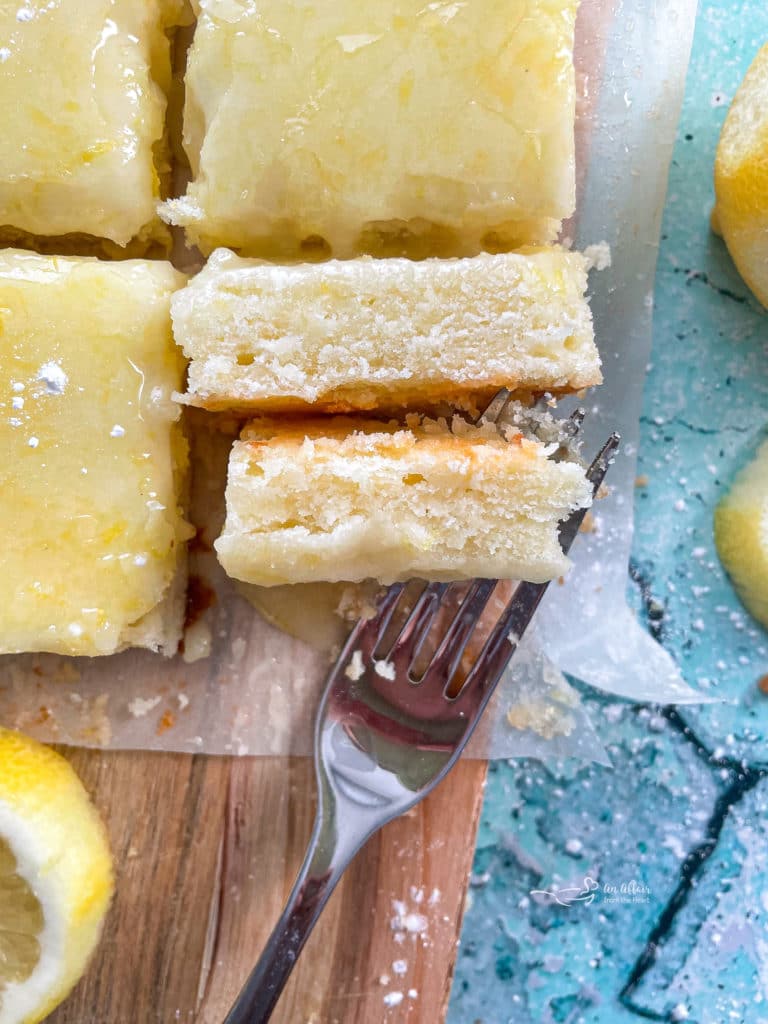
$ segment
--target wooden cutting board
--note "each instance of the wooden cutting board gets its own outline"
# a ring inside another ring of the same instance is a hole
[[[117,889],[101,945],[87,975],[62,1007],[48,1019],[53,1024],[170,1024],[175,1021],[220,1024],[265,941],[291,887],[311,831],[314,806],[314,778],[310,760],[282,758],[222,758],[139,752],[102,752],[65,749],[105,817],[116,862]],[[446,1012],[487,767],[485,762],[463,760],[427,800],[373,838],[346,874],[315,930],[273,1017],[274,1024],[440,1024]],[[398,927],[397,916],[410,913],[411,932]]]

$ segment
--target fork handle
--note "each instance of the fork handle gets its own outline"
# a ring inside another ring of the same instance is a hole
[[[324,819],[323,801],[319,807],[308,850],[284,910],[270,937],[262,954],[226,1018],[224,1024],[267,1024],[303,947],[330,896],[344,871],[368,837],[370,830],[355,835],[337,836]]]

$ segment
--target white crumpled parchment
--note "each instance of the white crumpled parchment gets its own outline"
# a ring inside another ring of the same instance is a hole
[[[574,568],[564,585],[553,584],[495,699],[472,752],[481,757],[539,756],[607,760],[576,695],[561,673],[565,671],[605,691],[638,700],[683,703],[706,699],[686,685],[671,658],[638,624],[626,603],[627,567],[631,543],[636,454],[644,378],[651,345],[652,287],[668,171],[692,38],[697,0],[583,0],[577,31],[577,68],[580,96],[577,137],[580,194],[577,217],[567,230],[578,248],[605,241],[610,246],[612,266],[591,275],[592,304],[606,383],[589,397],[584,452],[588,457],[614,429],[621,433],[624,445],[608,477],[610,492],[594,509],[595,532],[579,534],[572,553]],[[191,664],[134,650],[102,660],[30,655],[0,658],[0,722],[18,726],[44,740],[117,748],[270,755],[309,753],[313,714],[329,658],[265,623],[225,577],[205,542],[192,555],[194,575],[204,580],[201,604],[213,602],[196,627],[195,645],[211,640],[210,656]],[[205,510],[204,542],[216,537],[229,436],[198,430],[194,505]]]

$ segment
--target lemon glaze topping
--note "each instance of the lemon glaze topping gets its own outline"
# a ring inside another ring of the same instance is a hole
[[[6,250],[0,256],[0,451],[0,576],[4,597],[0,611],[0,650],[48,650],[74,654],[107,653],[120,647],[122,634],[160,602],[175,573],[185,527],[176,503],[176,475],[186,456],[171,395],[182,381],[182,363],[170,337],[169,298],[183,278],[168,263],[136,261],[106,264],[95,260],[46,257]]]

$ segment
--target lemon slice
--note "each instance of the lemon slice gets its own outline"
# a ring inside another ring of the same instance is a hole
[[[721,562],[731,578],[744,605],[757,620],[768,628],[768,441],[759,448],[755,458],[737,477],[730,491],[720,502],[715,512],[715,542]]]
[[[747,284],[762,304],[768,307],[768,43],[757,54],[735,96],[725,120],[718,144],[715,162],[715,183],[716,205],[712,222],[714,230],[722,235],[737,268]]]
[[[69,764],[56,753],[15,732],[0,728],[0,1024],[37,1024],[66,996],[78,981],[97,942],[113,888],[112,864],[104,829],[84,788]]]

